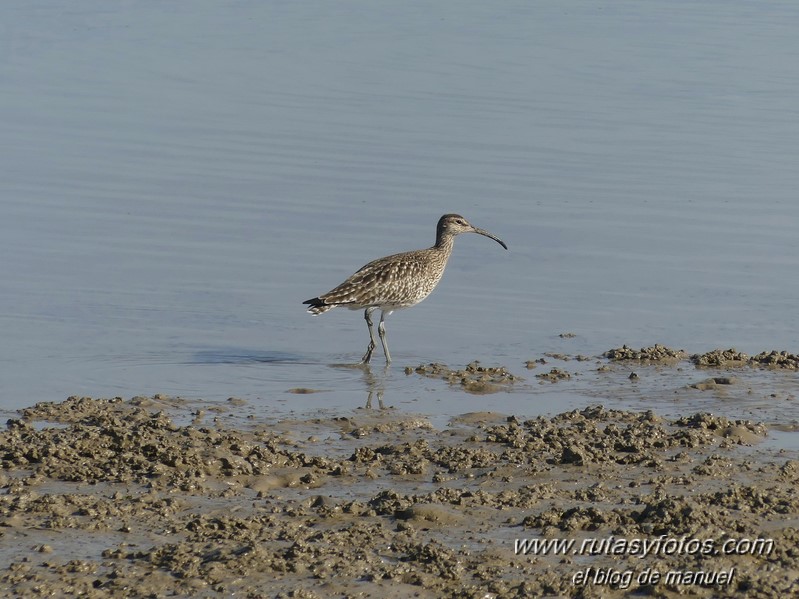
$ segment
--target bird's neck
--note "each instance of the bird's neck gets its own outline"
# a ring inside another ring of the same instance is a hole
[[[454,237],[453,235],[438,233],[437,235],[436,242],[433,248],[447,255],[451,254],[454,244]]]

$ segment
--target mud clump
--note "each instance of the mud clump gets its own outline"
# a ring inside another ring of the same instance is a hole
[[[372,596],[467,597],[595,596],[624,597],[632,593],[660,596],[790,596],[798,569],[799,461],[771,455],[757,459],[753,446],[768,434],[763,425],[699,412],[672,421],[653,413],[616,410],[595,406],[527,420],[486,412],[471,413],[439,432],[418,416],[385,411],[379,424],[363,417],[295,420],[290,425],[313,433],[302,441],[286,439],[285,425],[249,421],[245,430],[229,406],[230,426],[223,411],[206,427],[191,421],[194,406],[165,398],[132,401],[72,398],[23,410],[0,434],[0,586],[8,596],[154,597],[159,596],[320,597]],[[736,571],[729,585],[699,585],[677,582],[637,583],[635,578],[647,568],[668,571]],[[630,546],[636,539],[659,543],[708,543],[717,550],[726,542],[763,542],[759,552],[650,551],[646,555]],[[630,587],[575,585],[576,574],[587,567],[634,571]],[[524,543],[542,540],[572,541],[585,552],[565,554],[536,550]],[[367,427],[368,436],[351,434]]]
[[[724,386],[732,385],[737,383],[737,379],[734,377],[712,377],[695,383],[691,383],[690,387],[703,391],[709,390],[718,389]]]
[[[799,355],[793,354],[786,351],[781,351],[774,350],[770,351],[765,351],[752,357],[749,362],[753,365],[772,368],[789,369],[795,370],[799,368]]]
[[[703,354],[694,354],[689,358],[696,366],[721,368],[745,366],[749,360],[749,356],[743,352],[739,352],[733,348],[726,350],[717,349]]]
[[[443,379],[451,385],[460,386],[464,391],[474,394],[489,394],[507,390],[514,384],[524,379],[512,374],[503,366],[493,367],[483,366],[477,361],[473,361],[463,369],[455,370],[446,365],[438,363],[432,363],[414,368],[406,367],[404,372],[409,375],[415,373],[425,377]]]
[[[684,350],[675,350],[659,344],[653,346],[636,350],[624,345],[620,348],[611,349],[605,352],[602,356],[614,361],[634,361],[660,363],[676,363],[686,358],[687,354]]]
[[[730,420],[725,417],[702,413],[691,415],[674,421],[675,425],[710,431],[715,434],[739,443],[754,443],[766,437],[767,433],[767,427],[760,423],[753,423],[747,420]]]
[[[548,382],[555,383],[560,381],[567,380],[571,378],[570,374],[564,370],[557,368],[553,368],[547,373],[541,373],[534,376],[543,382]]]
[[[794,370],[799,369],[799,355],[784,350],[780,351],[776,350],[765,351],[751,357],[746,353],[731,349],[717,349],[701,354],[692,354],[689,359],[695,366],[705,368],[734,368],[747,366]],[[625,345],[620,348],[612,349],[605,352],[602,356],[612,361],[637,361],[645,363],[660,363],[673,364],[685,359],[687,353],[683,350],[674,350],[661,345],[657,344],[651,347],[635,350]]]

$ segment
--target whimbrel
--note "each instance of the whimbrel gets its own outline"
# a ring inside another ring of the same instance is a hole
[[[385,330],[385,318],[395,310],[414,306],[426,298],[440,281],[452,251],[455,237],[462,233],[475,233],[491,238],[507,249],[507,245],[493,234],[473,226],[462,216],[455,214],[445,214],[438,220],[435,244],[430,248],[391,255],[368,263],[342,283],[327,293],[303,302],[309,305],[308,312],[317,315],[340,306],[353,310],[364,309],[364,315],[369,331],[370,341],[361,363],[368,364],[376,346],[371,315],[377,308],[381,310],[378,332],[388,366],[391,361]]]

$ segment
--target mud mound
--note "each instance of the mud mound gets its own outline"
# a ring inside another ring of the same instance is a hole
[[[443,379],[451,385],[458,385],[466,392],[476,394],[489,394],[507,390],[512,385],[523,380],[521,377],[511,374],[507,368],[503,366],[491,367],[483,366],[477,361],[473,361],[464,368],[456,370],[444,364],[432,363],[425,365],[420,365],[416,368],[406,367],[404,372],[409,375],[415,373],[425,377]]]
[[[674,363],[683,360],[687,355],[684,350],[675,350],[659,344],[653,346],[636,350],[624,345],[621,348],[611,349],[605,352],[602,356],[614,361],[632,361],[651,362]]]
[[[796,370],[799,366],[799,356],[785,351],[771,350],[773,351],[765,351],[752,357],[749,362],[754,365],[764,366],[774,368],[780,368]]]
[[[726,350],[717,349],[703,354],[694,354],[689,358],[696,366],[713,367],[729,367],[742,366],[746,365],[749,359],[748,355],[733,348]]]

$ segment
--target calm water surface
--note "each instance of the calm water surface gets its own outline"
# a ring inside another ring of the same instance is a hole
[[[104,396],[164,393],[212,401],[241,396],[259,414],[350,411],[364,404],[369,390],[382,389],[385,404],[438,417],[485,409],[530,415],[597,403],[681,413],[704,410],[787,423],[799,421],[796,374],[749,374],[755,392],[731,401],[684,391],[684,385],[704,376],[691,369],[644,372],[639,386],[630,388],[624,372],[541,387],[521,365],[548,352],[595,355],[623,343],[639,347],[658,342],[696,352],[731,346],[753,354],[771,348],[799,352],[799,235],[799,70],[799,8],[791,3],[699,2],[535,3],[307,2],[75,3],[14,0],[4,3],[0,31],[0,228],[2,292],[0,296],[0,408],[8,410],[73,394]],[[384,373],[379,356],[372,372],[330,366],[358,360],[368,339],[360,313],[338,310],[312,319],[300,303],[331,288],[371,258],[432,244],[436,219],[445,212],[458,212],[507,241],[510,252],[479,236],[460,237],[444,280],[432,296],[415,309],[396,313],[387,321],[394,364]],[[474,359],[505,366],[529,379],[523,390],[484,397],[469,396],[434,380],[404,375],[403,367],[433,361],[461,366]],[[297,386],[325,390],[308,396],[286,393]]]

